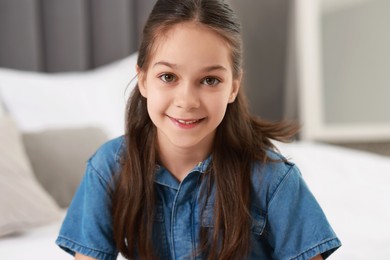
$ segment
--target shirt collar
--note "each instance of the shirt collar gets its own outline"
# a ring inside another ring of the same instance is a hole
[[[171,188],[178,189],[180,184],[180,183],[167,169],[162,166],[157,164],[156,166],[155,173],[154,182]],[[211,161],[212,157],[210,154],[204,161],[200,162],[189,172],[188,177],[192,172],[197,172],[201,174],[205,173]]]

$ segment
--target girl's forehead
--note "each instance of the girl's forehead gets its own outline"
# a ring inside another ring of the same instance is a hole
[[[183,22],[175,24],[163,29],[161,33],[159,33],[155,40],[157,45],[160,45],[168,42],[173,43],[169,40],[175,39],[176,41],[178,38],[195,39],[200,42],[205,40],[206,38],[216,44],[220,43],[227,44],[227,42],[223,36],[215,30],[208,26],[199,22],[193,21],[189,21],[187,22]]]
[[[227,41],[219,34],[214,30],[203,24],[196,22],[186,22],[177,24],[165,29],[162,33],[158,33],[153,44],[153,50],[150,54],[149,60],[152,64],[154,59],[165,59],[183,61],[202,62],[200,61],[209,62],[213,61],[221,63],[231,63],[231,49]]]

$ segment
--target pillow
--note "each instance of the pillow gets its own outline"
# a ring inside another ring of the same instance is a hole
[[[91,71],[51,74],[22,71],[0,68],[0,97],[4,103],[5,108],[15,120],[20,130],[24,132],[35,132],[49,129],[68,128],[97,127],[101,128],[112,138],[124,133],[124,116],[126,101],[136,80],[128,87],[132,79],[136,77],[136,67],[137,52],[130,56],[118,61]]]
[[[3,116],[0,119],[0,236],[22,231],[29,228],[45,224],[60,218],[60,212],[58,207],[54,201],[40,185],[36,180],[22,145],[21,138],[16,126],[9,117]]]
[[[97,149],[102,144],[108,140],[107,136],[101,129],[90,127],[88,128],[60,129],[56,130],[48,130],[41,132],[27,133],[23,135],[24,144],[34,172],[38,180],[60,207],[68,207],[85,171],[86,162],[89,158]]]

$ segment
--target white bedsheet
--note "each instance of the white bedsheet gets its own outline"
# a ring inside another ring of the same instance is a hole
[[[55,240],[58,234],[59,229],[62,222],[62,218],[61,220],[44,226],[32,229],[22,233],[4,237],[0,237],[0,259],[3,260],[44,260],[48,259],[59,260],[67,260],[72,259],[69,254],[65,253],[55,244]],[[64,209],[63,216],[66,214]]]
[[[390,259],[390,158],[362,152],[331,146],[309,143],[296,143],[294,144],[277,144],[281,152],[297,164],[309,186],[323,208],[330,222],[344,245],[332,255],[329,259],[343,260]],[[62,220],[46,226],[30,230],[22,234],[0,238],[0,260],[7,260],[26,259],[33,260],[50,259],[61,260],[72,259],[72,257],[57,247],[54,242],[58,233]]]
[[[32,229],[20,234],[4,237],[0,237],[0,260],[69,260],[74,258],[71,255],[58,247],[55,243],[57,237],[64,217],[67,210],[63,210],[62,218],[56,222],[40,227]],[[118,256],[118,260],[125,259],[121,256]]]

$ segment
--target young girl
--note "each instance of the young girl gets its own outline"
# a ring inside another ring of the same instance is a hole
[[[322,259],[327,257],[341,245],[320,207],[302,179],[297,167],[275,152],[271,140],[288,141],[296,132],[296,127],[283,123],[274,124],[265,122],[249,115],[242,88],[242,46],[239,26],[230,8],[222,0],[158,0],[145,27],[137,64],[138,82],[128,103],[126,134],[103,145],[88,162],[86,173],[69,209],[56,243],[79,259],[116,259],[118,252],[129,259]]]

